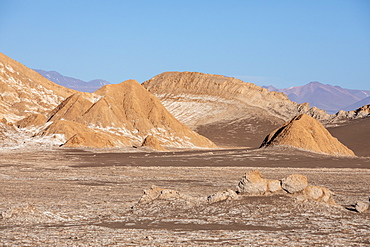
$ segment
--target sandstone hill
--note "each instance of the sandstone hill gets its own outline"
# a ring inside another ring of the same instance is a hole
[[[365,108],[347,112],[341,111],[336,114],[330,115],[323,110],[313,107],[306,103],[299,104],[292,101],[283,93],[271,92],[264,88],[233,78],[220,75],[205,74],[196,72],[164,72],[143,83],[143,86],[159,98],[165,107],[178,119],[200,134],[206,136],[220,146],[231,146],[258,147],[266,135],[283,124],[290,119],[299,114],[306,114],[318,120],[326,127],[333,127],[341,123],[349,123],[354,119],[364,118],[370,115]]]
[[[282,93],[272,92],[251,83],[247,83],[237,79],[220,75],[205,74],[196,72],[165,72],[143,83],[143,86],[159,98],[165,107],[178,119],[199,133],[208,137],[219,145],[234,146],[245,146],[258,147],[265,135],[285,122],[292,117],[301,113],[306,113],[314,117],[323,121],[331,118],[326,112],[315,107],[310,108],[308,104],[298,104],[289,100],[287,96]]]
[[[251,83],[247,83],[235,78],[218,75],[206,74],[195,72],[165,72],[143,83],[143,86],[158,97],[179,119],[190,126],[197,126],[197,125],[225,118],[234,118],[236,113],[241,116],[243,114],[233,110],[235,107],[240,108],[244,107],[255,108],[262,114],[266,113],[274,117],[286,120],[301,112],[307,112],[319,119],[325,119],[330,117],[325,111],[315,108],[311,109],[308,104],[298,104],[289,100],[287,96],[282,93],[272,92]],[[189,108],[195,108],[192,112],[196,111],[200,115],[186,113],[192,110]],[[191,116],[191,119],[186,117]]]
[[[32,113],[45,113],[58,105],[63,100],[70,95],[77,92],[76,91],[60,86],[50,81],[31,69],[12,59],[1,53],[0,54],[0,114],[1,118],[5,118],[9,121],[13,121],[18,120]]]
[[[180,122],[171,115],[154,95],[150,93],[137,82],[133,80],[129,80],[118,84],[113,84],[104,86],[93,94],[85,93],[77,93],[72,95],[66,99],[55,108],[46,114],[46,121],[43,123],[45,127],[36,136],[45,136],[62,135],[64,138],[63,145],[73,147],[93,147],[97,148],[108,147],[119,147],[148,145],[148,140],[144,141],[149,135],[153,137],[151,142],[156,141],[155,145],[150,147],[155,148],[162,149],[162,145],[167,147],[182,148],[204,147],[208,148],[216,146],[206,138],[196,133]],[[32,122],[25,119],[16,123],[20,126],[24,126],[24,122],[28,122],[32,126]]]
[[[315,152],[341,156],[355,156],[355,154],[330,134],[328,130],[317,120],[305,114],[300,114],[284,124],[284,125],[270,133],[265,139],[261,145],[261,147],[281,146],[286,146],[303,149]]]
[[[73,147],[91,147],[98,148],[109,147],[146,146],[163,150],[167,147],[183,148],[204,147],[216,147],[214,143],[191,130],[172,116],[163,106],[157,98],[135,81],[131,80],[118,84],[104,86],[94,93],[88,93],[78,92],[53,83],[34,71],[4,55],[0,53],[0,141],[1,146],[15,146],[22,147],[35,144],[43,146],[48,145],[61,145]]]

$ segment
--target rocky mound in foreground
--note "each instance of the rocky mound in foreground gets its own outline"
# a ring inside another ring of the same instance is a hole
[[[96,148],[109,147],[113,147],[142,146],[143,143],[148,146],[154,149],[166,150],[162,147],[185,148],[213,148],[217,146],[206,138],[196,133],[180,122],[171,115],[155,96],[150,93],[137,82],[133,80],[129,80],[118,84],[107,85],[92,94],[86,93],[78,93],[70,96],[54,109],[47,114],[43,126],[37,135],[42,137],[53,136],[58,136],[63,140],[61,145],[72,147],[92,147]],[[28,117],[27,119],[19,121],[18,125],[26,128],[35,125],[33,119],[43,119],[39,117]],[[38,121],[36,125],[41,125]],[[25,126],[28,122],[30,126]]]
[[[279,146],[288,146],[331,155],[346,156],[355,156],[352,150],[349,149],[330,134],[328,130],[317,120],[305,114],[301,114],[292,119],[279,128],[270,133],[263,142],[260,147]]]
[[[276,194],[289,196],[295,198],[297,202],[315,201],[321,203],[333,206],[338,206],[332,197],[334,193],[325,187],[310,185],[306,176],[299,174],[292,174],[287,177],[280,180],[270,179],[265,179],[258,170],[256,170],[246,172],[246,173],[237,185],[237,190],[227,189],[223,191],[219,191],[206,197],[193,197],[171,189],[164,189],[154,185],[149,190],[144,190],[144,194],[140,199],[138,203],[150,203],[156,200],[184,200],[192,204],[198,204],[207,203],[211,204],[222,201],[231,200],[237,200],[245,196],[270,196]]]

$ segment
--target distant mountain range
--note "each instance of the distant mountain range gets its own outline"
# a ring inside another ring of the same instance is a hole
[[[262,86],[270,91],[284,92],[287,95],[289,99],[297,103],[303,103],[308,102],[312,107],[315,106],[326,111],[328,114],[334,114],[341,110],[350,111],[357,109],[364,105],[370,104],[370,90],[358,90],[341,88],[340,86],[335,86],[327,84],[323,84],[317,81],[313,81],[303,86],[299,86],[281,89],[271,86]],[[55,71],[47,71],[39,69],[33,69],[38,73],[57,84],[68,88],[83,92],[94,92],[103,86],[111,83],[101,79],[92,80],[87,82],[71,77],[65,76]]]
[[[319,82],[315,81],[307,84],[308,85],[287,88],[283,89],[278,89],[272,86],[262,86],[270,91],[282,92],[286,94],[290,100],[299,103],[303,103],[308,102],[311,106],[315,106],[321,109],[326,110],[329,114],[333,114],[341,110],[349,111],[354,110],[364,105],[370,104],[370,90],[358,90],[348,89],[342,88],[338,86],[334,86],[327,84],[323,84]]]
[[[109,82],[101,79],[97,79],[86,82],[72,77],[65,76],[55,71],[47,71],[39,69],[33,69],[47,79],[59,85],[72,89],[83,92],[94,92],[100,88],[105,85],[110,84]]]

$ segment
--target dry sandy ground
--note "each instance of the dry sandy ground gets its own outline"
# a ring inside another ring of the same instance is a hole
[[[261,144],[266,136],[271,132],[282,125],[283,121],[279,122],[275,119],[270,119],[266,118],[265,120],[248,117],[247,118],[224,122],[218,122],[197,127],[196,131],[200,134],[205,136],[211,140],[219,146],[230,147],[247,147],[258,148]],[[356,155],[370,157],[370,117],[366,118],[347,121],[343,123],[332,124],[327,128],[329,132],[341,142],[349,148],[354,151]],[[335,127],[331,126],[336,125]]]
[[[0,240],[3,246],[186,246],[222,245],[229,246],[370,246],[370,212],[358,213],[345,208],[356,202],[369,200],[370,192],[370,158],[339,158],[292,150],[257,150],[235,149],[225,150],[155,153],[143,152],[130,153],[96,152],[85,150],[64,150],[5,152],[0,154],[1,201]],[[245,197],[240,199],[209,204],[205,203],[193,203],[179,199],[171,200],[157,200],[148,204],[137,204],[144,191],[154,185],[177,190],[192,197],[205,197],[215,192],[230,188],[234,189],[245,172],[253,169],[259,169],[266,178],[280,179],[294,173],[306,175],[310,184],[324,186],[337,193],[334,198],[340,206],[335,207],[313,202],[298,203],[291,197],[284,195]]]
[[[354,151],[356,155],[361,156],[365,156],[370,157],[370,117],[362,119],[352,120],[339,125],[340,126],[332,127],[328,128],[329,132],[335,137],[339,139],[341,142]]]

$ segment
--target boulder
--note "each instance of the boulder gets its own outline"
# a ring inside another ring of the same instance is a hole
[[[306,176],[298,174],[293,174],[285,178],[281,181],[282,188],[289,193],[294,193],[299,192],[305,189],[308,185],[308,180]]]
[[[305,199],[308,199],[320,202],[323,202],[332,205],[336,205],[335,201],[332,199],[333,193],[333,192],[326,188],[320,186],[316,186],[310,185],[305,188],[303,192]]]
[[[207,197],[207,198],[208,203],[212,203],[210,204],[221,201],[236,199],[235,198],[238,196],[236,192],[230,189],[228,189],[224,191],[220,191],[213,194]]]
[[[272,180],[268,179],[266,180],[267,182],[267,191],[273,193],[277,192],[282,190],[281,181],[279,180]]]
[[[355,205],[355,209],[356,211],[361,213],[369,209],[369,203],[365,202],[357,202]]]
[[[242,179],[238,184],[237,188],[237,192],[242,193],[253,194],[258,195],[266,193],[268,188],[268,184],[267,180],[263,178],[262,174],[257,170],[253,170],[246,173],[244,177]]]

